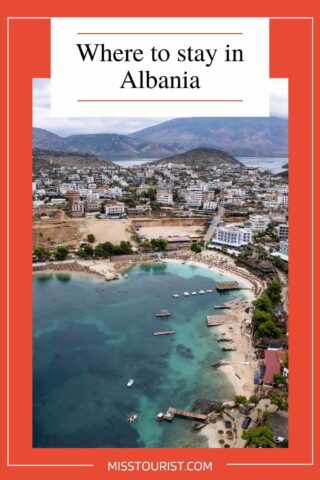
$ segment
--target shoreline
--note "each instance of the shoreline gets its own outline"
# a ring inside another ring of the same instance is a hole
[[[228,352],[227,365],[219,366],[219,371],[223,372],[234,391],[234,395],[243,395],[249,398],[254,392],[253,376],[259,362],[254,358],[250,332],[246,331],[245,320],[248,316],[243,305],[239,303],[229,310],[234,318],[227,324],[213,327],[220,337],[224,336],[232,339],[232,344],[237,350]],[[55,265],[51,264],[50,268],[33,271],[34,274],[48,273],[57,274],[74,274],[106,281],[118,280],[123,278],[123,273],[136,265],[147,263],[156,265],[158,262],[152,259],[111,262],[107,260],[78,260],[72,263],[59,264],[60,269]],[[212,263],[216,256],[210,252],[206,252],[199,258],[195,259],[192,255],[185,252],[180,252],[179,259],[177,254],[172,255],[168,254],[160,260],[164,263],[193,265],[202,268],[207,268],[217,274],[222,274],[238,282],[247,289],[239,292],[239,296],[246,298],[248,305],[258,296],[259,289],[265,288],[261,280],[246,272],[243,273],[251,278],[243,277],[239,271],[230,271],[230,268],[236,269],[234,262],[229,261],[226,268],[226,263],[222,263],[218,256],[216,264]],[[208,423],[200,432],[207,437],[209,448],[221,448],[216,424]]]

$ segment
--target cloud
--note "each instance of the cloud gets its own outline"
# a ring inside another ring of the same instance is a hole
[[[46,129],[63,137],[74,134],[89,133],[108,133],[129,134],[135,131],[154,125],[161,123],[175,117],[148,117],[124,118],[109,117],[71,118],[56,118],[50,116],[50,79],[34,79],[33,84],[33,126],[40,128]],[[274,116],[287,117],[288,89],[287,79],[270,79],[270,114]]]
[[[288,116],[288,79],[271,79],[269,83],[270,85],[270,114],[274,116],[284,117],[287,118]]]

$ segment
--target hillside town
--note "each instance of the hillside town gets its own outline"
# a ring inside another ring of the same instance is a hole
[[[273,448],[287,446],[288,371],[287,299],[288,249],[288,180],[286,174],[273,174],[261,168],[247,167],[235,160],[224,163],[169,161],[161,160],[125,168],[110,162],[104,166],[58,166],[54,164],[34,169],[32,186],[33,204],[33,254],[34,270],[89,270],[104,276],[107,281],[119,277],[123,268],[135,262],[151,261],[160,262],[180,261],[201,263],[236,276],[240,283],[246,282],[252,294],[251,302],[223,306],[237,312],[236,317],[241,323],[219,333],[231,342],[242,342],[241,353],[246,352],[238,369],[232,369],[234,390],[237,394],[233,403],[228,402],[214,414],[207,413],[205,424],[210,446],[255,447]],[[222,363],[213,367],[229,370],[230,365]],[[234,333],[243,340],[232,340],[232,328]],[[250,387],[247,382],[248,373],[244,371],[249,366]]]

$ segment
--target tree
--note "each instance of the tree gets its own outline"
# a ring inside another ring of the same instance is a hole
[[[58,246],[55,251],[54,254],[55,258],[60,261],[61,261],[65,260],[69,253],[69,249],[67,247],[63,246]]]
[[[278,387],[286,384],[286,381],[282,374],[274,374],[273,376],[273,380],[274,384]]]
[[[42,262],[48,260],[50,256],[50,254],[49,250],[44,247],[40,246],[34,249],[34,254],[37,258],[39,262],[40,261]]]
[[[201,245],[198,244],[194,242],[194,243],[191,244],[190,249],[190,250],[196,254],[201,253],[202,249]]]
[[[271,403],[275,405],[281,410],[287,411],[288,409],[288,393],[287,388],[286,390],[279,392],[281,391],[272,391],[269,398],[270,398]]]
[[[157,238],[159,239],[152,239],[150,243],[151,243],[152,248],[162,250],[160,251],[164,251],[166,249],[168,242],[166,239],[162,238]]]
[[[265,294],[264,294],[255,301],[253,302],[256,308],[260,310],[261,311],[267,312],[271,314],[273,311],[273,306],[271,301],[269,297]]]
[[[258,308],[256,308],[253,313],[253,317],[254,325],[257,326],[271,320],[271,314],[268,312],[263,311]]]
[[[236,395],[234,400],[235,404],[239,406],[240,404],[245,405],[247,405],[249,402],[246,396],[240,395]]]
[[[156,189],[152,188],[150,188],[146,191],[148,192],[145,192],[145,196],[150,199],[151,202],[155,202],[156,198],[156,193],[157,193]]]
[[[87,235],[87,239],[89,243],[94,243],[95,241],[95,236],[91,233]]]
[[[114,248],[112,243],[110,242],[105,242],[103,243],[99,243],[95,248],[95,254],[99,257],[106,258],[112,255],[113,255]]]
[[[260,324],[257,330],[257,336],[260,338],[272,338],[276,339],[280,337],[282,332],[281,328],[276,327],[272,320],[269,320],[265,322],[261,324]]]
[[[281,283],[277,280],[272,280],[268,285],[266,290],[266,294],[267,294],[271,301],[273,306],[275,306],[280,303],[281,303],[282,299],[282,290]]]
[[[254,427],[242,432],[242,438],[246,440],[250,443],[256,445],[257,447],[272,448],[274,445],[274,433],[271,428],[267,425],[260,426]]]
[[[83,244],[80,249],[76,252],[77,254],[78,255],[85,258],[88,257],[93,256],[94,252],[94,249],[92,245],[88,244]]]
[[[130,242],[131,241],[121,241],[120,244],[121,253],[124,254],[131,254],[132,252],[132,246]]]

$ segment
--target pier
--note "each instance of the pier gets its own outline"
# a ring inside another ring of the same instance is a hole
[[[165,335],[176,334],[176,331],[170,330],[166,330],[168,331],[156,331],[152,334],[155,336]]]
[[[216,284],[216,289],[219,291],[238,290],[242,288],[238,282],[234,281],[228,281],[226,282],[220,282]]]
[[[205,422],[207,419],[207,415],[202,414],[200,413],[181,410],[171,407],[169,407],[163,417],[164,419],[168,421],[172,421],[173,420],[175,416],[180,416],[178,417],[194,420],[201,421]]]
[[[156,314],[156,317],[169,317],[171,315],[169,311],[165,309],[161,309],[159,312],[159,313]]]
[[[235,317],[232,315],[208,315],[207,318],[207,326],[209,327],[213,327],[221,325],[228,323],[230,323],[235,320]]]

